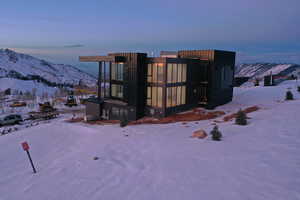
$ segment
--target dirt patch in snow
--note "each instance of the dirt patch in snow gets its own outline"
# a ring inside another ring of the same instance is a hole
[[[225,112],[221,111],[216,111],[208,112],[203,109],[199,108],[196,108],[191,111],[186,112],[172,115],[167,117],[161,118],[159,119],[151,117],[145,117],[136,121],[129,122],[128,126],[129,125],[149,124],[163,124],[179,122],[183,122],[182,125],[185,122],[195,121],[204,120],[214,119],[221,116],[225,115]]]
[[[101,120],[97,121],[91,121],[87,122],[88,124],[97,125],[105,125],[116,124],[120,124],[120,121],[118,120]]]
[[[252,106],[250,107],[249,107],[245,109],[243,109],[243,112],[247,113],[245,114],[249,113],[254,112],[260,109],[258,106]],[[238,113],[235,113],[228,115],[223,118],[223,121],[227,122],[232,120],[232,119],[236,118],[237,114]]]
[[[195,108],[193,110],[181,113],[176,114],[166,117],[163,118],[145,117],[138,120],[129,122],[128,125],[152,124],[165,124],[178,122],[182,122],[183,125],[187,125],[187,122],[195,121],[204,120],[214,119],[219,117],[225,115],[225,112],[221,111],[216,111],[208,112],[201,108]],[[99,120],[97,121],[92,121],[86,122],[86,123],[94,125],[95,124],[101,125],[114,124],[118,124],[121,122],[118,120]],[[85,122],[83,117],[79,117],[78,118],[74,118],[67,120],[66,121],[70,123]],[[190,126],[185,126],[188,127]]]
[[[83,122],[84,120],[84,118],[83,117],[79,117],[77,118],[72,118],[65,121],[71,123]]]
[[[93,125],[103,125],[114,124],[118,124],[121,122],[118,120],[102,120],[90,121],[86,122],[83,117],[76,117],[78,118],[73,118],[66,120],[66,122],[71,123],[75,123],[82,122],[87,123]]]

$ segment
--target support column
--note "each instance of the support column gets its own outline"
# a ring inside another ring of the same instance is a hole
[[[102,93],[101,95],[102,87],[102,76],[101,78],[102,72],[102,62],[99,62],[99,67],[98,82],[98,97],[99,103],[102,98]],[[101,119],[102,115],[102,108],[103,110],[102,105],[100,102],[99,109],[100,109],[99,112],[99,119]]]
[[[108,94],[109,98],[111,98],[111,83],[112,69],[112,62],[109,62],[109,96]]]
[[[102,63],[104,64],[103,67],[103,82],[104,84],[103,89],[104,93],[103,91],[104,95],[103,93],[103,98],[106,98],[107,89],[106,88],[106,83],[107,81],[106,76],[107,76],[106,72],[106,68],[107,62]]]
[[[101,74],[102,76],[102,62],[99,62],[99,67],[98,82],[98,99],[100,100],[102,96],[101,91],[102,87],[101,86],[102,82],[101,78],[102,80]]]

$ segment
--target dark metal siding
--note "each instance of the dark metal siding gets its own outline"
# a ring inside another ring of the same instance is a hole
[[[146,94],[147,70],[147,66],[146,62],[147,58],[147,54],[141,53],[115,53],[113,54],[108,54],[111,55],[118,56],[122,56],[126,58],[124,73],[124,79],[123,83],[124,91],[123,90],[124,97],[124,101],[128,103],[128,106],[131,106],[136,107],[135,114],[135,119],[137,119],[143,117],[145,112]]]
[[[186,50],[182,51],[179,51],[178,54],[180,58],[197,58],[203,61],[208,61],[207,74],[207,81],[208,79],[207,88],[208,102],[207,107],[212,108],[216,106],[224,104],[232,100],[233,92],[234,67],[235,65],[235,52],[224,51],[214,50]],[[227,80],[231,82],[230,86],[224,88],[221,84],[228,85],[230,84],[222,82],[222,67],[225,67],[225,74],[231,73],[232,80]]]

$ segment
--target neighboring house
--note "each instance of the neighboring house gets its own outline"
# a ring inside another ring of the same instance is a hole
[[[232,100],[235,59],[235,52],[212,50],[195,50],[191,51],[166,52],[160,57],[149,57],[144,53],[112,53],[107,56],[82,56],[79,58],[81,62],[99,62],[98,98],[94,99],[90,99],[86,106],[86,114],[88,120],[108,119],[119,119],[136,120],[144,116],[164,117],[174,113],[181,112],[199,106],[204,106],[210,108],[227,103]]]

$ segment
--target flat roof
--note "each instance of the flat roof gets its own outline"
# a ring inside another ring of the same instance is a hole
[[[125,61],[125,57],[121,56],[80,56],[79,59],[80,62],[123,62]]]

